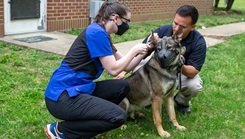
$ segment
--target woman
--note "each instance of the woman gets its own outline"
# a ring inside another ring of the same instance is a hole
[[[97,15],[94,22],[85,29],[76,39],[65,57],[62,61],[60,67],[55,70],[46,89],[45,96],[45,100],[47,108],[52,115],[57,118],[63,120],[62,122],[55,122],[46,126],[45,129],[46,135],[51,139],[62,138],[81,139],[85,139],[93,137],[101,133],[114,129],[125,123],[126,119],[126,112],[118,106],[118,105],[128,93],[130,89],[127,81],[121,79],[115,80],[109,80],[94,82],[102,73],[104,69],[113,76],[117,76],[124,71],[131,71],[144,57],[147,53],[149,45],[145,44],[139,44],[135,46],[123,57],[113,46],[109,35],[113,33],[121,35],[128,30],[131,16],[130,10],[124,4],[117,2],[104,2]]]

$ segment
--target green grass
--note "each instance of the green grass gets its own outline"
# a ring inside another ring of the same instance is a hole
[[[163,111],[163,121],[164,129],[170,132],[174,138],[203,138],[207,139],[226,138],[245,138],[245,123],[243,122],[245,118],[245,100],[244,88],[245,80],[244,72],[245,66],[244,62],[245,44],[245,34],[241,34],[230,38],[224,43],[208,48],[206,62],[200,74],[204,82],[204,89],[199,96],[193,99],[192,103],[193,113],[189,115],[183,115],[177,112],[177,118],[180,123],[187,127],[187,131],[183,132],[176,131],[173,126],[169,123],[164,108]],[[43,131],[43,127],[47,124],[57,120],[50,115],[45,107],[43,94],[49,79],[53,71],[60,63],[62,56],[56,55],[35,50],[2,43],[0,43],[0,120],[0,138],[12,139],[23,138],[27,139],[40,138],[45,138]],[[159,138],[156,130],[151,119],[151,108],[145,108],[142,112],[149,118],[139,118],[135,120],[130,120],[126,123],[127,127],[125,130],[118,129],[102,134],[97,138],[116,139],[120,138],[125,139],[135,139],[144,138],[155,139]],[[103,73],[103,79],[107,79],[111,77]]]
[[[183,115],[177,112],[177,118],[179,123],[187,127],[187,131],[183,132],[176,131],[173,126],[169,123],[164,108],[163,111],[163,128],[172,134],[173,138],[198,139],[214,139],[218,138],[223,139],[241,139],[245,138],[245,125],[244,121],[245,117],[245,86],[244,72],[245,66],[244,62],[245,44],[245,34],[241,34],[230,38],[224,43],[208,48],[207,53],[207,58],[204,66],[200,74],[204,82],[204,89],[199,96],[193,99],[192,104],[193,113],[189,115]],[[43,127],[47,124],[57,120],[50,115],[45,106],[43,94],[49,79],[54,69],[58,67],[63,56],[53,54],[17,46],[0,42],[0,134],[0,139],[17,139],[21,138],[28,139],[39,139],[46,138],[43,131]],[[135,120],[130,120],[126,123],[127,127],[125,130],[117,129],[102,134],[97,138],[110,139],[158,139],[159,137],[153,123],[150,108],[145,108],[142,112],[149,118],[139,118]],[[241,6],[245,5],[245,0],[236,0],[233,6],[235,10],[243,13],[243,15],[232,13],[233,15],[218,14],[211,16],[201,16],[200,20],[201,26],[210,26],[242,21],[245,9]],[[124,38],[117,42],[129,40],[144,38],[147,33],[152,29],[169,21],[158,21],[156,22],[150,22],[146,23],[132,24],[132,28]],[[107,79],[111,77],[104,73],[100,80]],[[133,36],[139,36],[139,38],[133,38]],[[132,29],[136,28],[135,33]],[[223,11],[216,11],[220,13]]]
[[[183,115],[177,112],[177,118],[179,123],[187,127],[187,131],[183,132],[176,131],[172,125],[168,120],[165,110],[163,110],[163,124],[165,129],[170,132],[174,139],[175,138],[200,139],[198,138],[207,139],[241,139],[245,138],[245,123],[243,122],[245,118],[245,100],[244,102],[245,94],[245,86],[244,88],[245,81],[244,70],[245,66],[244,62],[245,60],[244,56],[245,50],[245,34],[241,34],[230,38],[229,40],[224,43],[208,48],[206,62],[200,74],[204,82],[203,86],[204,89],[199,96],[193,99],[192,104],[193,113],[189,115]],[[149,123],[149,120],[145,118],[139,118],[134,121],[130,120],[126,123],[128,129],[124,130],[117,129],[106,133],[101,137],[110,138],[136,139],[140,138],[155,139],[160,138],[158,136],[152,120]],[[151,108],[147,108],[143,111],[150,120],[151,118]]]

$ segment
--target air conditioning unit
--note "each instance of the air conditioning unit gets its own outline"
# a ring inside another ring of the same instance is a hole
[[[92,23],[100,8],[105,1],[106,0],[90,0],[89,5],[89,16],[91,19],[91,23]],[[107,0],[107,2],[113,2],[118,0]]]
[[[90,0],[89,7],[90,12],[89,15],[90,18],[94,19],[98,12],[100,8],[104,2],[105,1],[97,0]]]

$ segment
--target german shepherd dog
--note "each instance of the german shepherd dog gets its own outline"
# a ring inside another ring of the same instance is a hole
[[[128,77],[126,79],[129,83],[131,89],[129,93],[123,101],[119,105],[126,110],[129,116],[134,119],[135,117],[135,112],[139,112],[143,108],[151,104],[152,110],[154,123],[159,135],[162,137],[170,137],[169,133],[163,129],[162,124],[162,119],[161,115],[162,109],[162,100],[164,100],[166,110],[169,116],[171,122],[172,122],[176,129],[182,131],[186,129],[185,127],[178,124],[176,117],[173,97],[178,84],[178,74],[183,63],[181,56],[185,51],[185,47],[180,45],[181,38],[183,33],[181,28],[180,30],[170,37],[166,36],[162,38],[154,37],[153,31],[148,44],[153,45],[154,53],[146,64],[133,73]]]

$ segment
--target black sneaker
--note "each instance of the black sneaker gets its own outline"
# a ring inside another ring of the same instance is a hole
[[[189,105],[186,106],[179,104],[178,103],[175,99],[176,95],[174,98],[174,102],[175,101],[177,108],[177,110],[184,114],[190,114],[191,113],[191,109]]]

